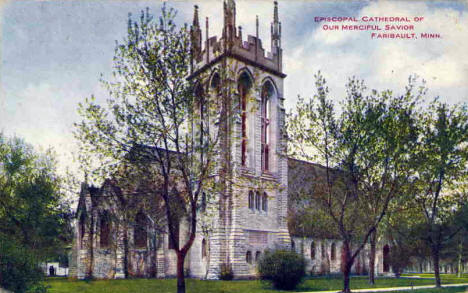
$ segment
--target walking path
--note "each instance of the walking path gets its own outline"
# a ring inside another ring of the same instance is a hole
[[[413,286],[397,287],[383,288],[361,289],[355,289],[351,291],[353,292],[391,292],[396,291],[413,290],[428,289],[432,289],[436,287],[433,285],[425,285],[423,286]],[[319,291],[299,292],[302,293],[339,293],[343,291],[339,290],[332,290],[330,291]],[[461,283],[459,284],[450,284],[442,285],[442,287],[459,287],[468,286],[468,283]]]

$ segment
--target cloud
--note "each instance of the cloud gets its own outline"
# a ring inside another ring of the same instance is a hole
[[[468,50],[468,37],[467,14],[448,8],[429,7],[427,2],[419,1],[412,3],[383,1],[381,2],[372,2],[360,10],[357,17],[366,16],[424,16],[424,21],[420,23],[414,23],[416,34],[424,32],[441,34],[442,39],[392,40],[393,39],[371,40],[369,31],[351,31],[347,32],[325,31],[319,28],[310,32],[306,42],[285,54],[286,71],[289,75],[285,82],[287,94],[294,97],[298,89],[307,95],[311,95],[310,82],[314,73],[321,70],[328,79],[329,85],[339,97],[344,94],[344,85],[347,78],[354,75],[364,79],[371,88],[383,89],[387,88],[402,91],[409,75],[416,74],[426,80],[430,90],[429,95],[435,96],[440,95],[442,99],[451,102],[467,101],[468,97]],[[296,99],[292,99],[288,105],[293,105]]]
[[[236,1],[236,25],[242,27],[244,39],[247,39],[247,35],[255,35],[256,31],[256,16],[259,15],[259,35],[262,41],[263,46],[266,51],[270,51],[270,24],[273,19],[273,1]],[[205,18],[209,16],[209,33],[210,37],[214,36],[221,37],[223,25],[223,1],[205,1],[196,4],[199,6],[199,17],[202,33],[203,41],[205,38]],[[187,9],[188,5],[182,6],[176,4],[175,6],[179,12],[184,13],[180,15],[191,23],[193,15],[193,9]],[[293,11],[293,8],[286,3],[279,3],[280,9],[279,8],[280,19],[284,19],[286,15]]]
[[[290,108],[295,104],[297,93],[307,97],[315,92],[313,76],[320,69],[327,79],[332,95],[338,98],[344,95],[344,86],[348,77],[355,76],[364,79],[370,88],[402,90],[410,74],[416,73],[427,80],[431,96],[440,95],[442,100],[453,102],[466,100],[468,96],[468,18],[467,13],[458,11],[445,5],[435,5],[430,1],[406,1],[354,2],[345,4],[333,1],[297,2],[279,1],[279,15],[283,25],[283,50],[284,71],[288,75],[285,80],[286,106]],[[4,55],[0,93],[6,99],[0,100],[0,130],[23,137],[29,142],[44,148],[53,146],[60,155],[59,159],[62,166],[70,165],[68,152],[75,149],[72,133],[73,122],[79,120],[76,110],[76,104],[92,93],[103,102],[107,96],[97,84],[99,73],[103,72],[105,78],[110,78],[113,39],[120,40],[125,33],[126,16],[130,9],[137,18],[139,10],[147,6],[149,2],[108,2],[75,2],[57,5],[50,3],[40,9],[36,6],[11,2],[9,16],[5,12],[3,32],[7,32],[5,24],[10,24],[9,41],[3,43]],[[425,21],[415,25],[418,32],[439,32],[443,38],[439,40],[371,40],[369,31],[360,32],[323,31],[313,23],[313,16],[332,16],[332,14],[352,16],[425,16]],[[273,1],[236,1],[237,11],[237,25],[242,25],[244,38],[249,34],[255,35],[255,15],[259,15],[259,34],[267,51],[270,47],[270,25],[273,15]],[[205,16],[210,18],[210,36],[216,35],[220,38],[223,24],[222,1],[199,1],[200,20],[205,38]],[[194,3],[180,2],[171,2],[169,6],[173,6],[179,11],[178,18],[183,22],[191,23]],[[151,2],[152,12],[159,16],[158,3]],[[60,35],[51,42],[49,31],[55,33]],[[50,20],[52,15],[56,17],[52,24]],[[27,42],[23,42],[26,32]]]
[[[76,85],[70,84],[66,87],[61,83],[53,84],[46,82],[35,84],[28,84],[19,92],[14,96],[10,96],[3,101],[0,125],[0,131],[2,131],[8,136],[17,136],[25,139],[27,143],[33,144],[36,148],[44,150],[51,147],[57,151],[59,164],[59,171],[63,172],[67,166],[73,166],[71,152],[77,152],[76,144],[73,137],[73,123],[79,119],[76,109],[78,101],[84,96],[83,92],[76,88]]]

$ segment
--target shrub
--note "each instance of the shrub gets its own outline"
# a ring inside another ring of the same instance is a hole
[[[38,260],[26,249],[21,247],[15,242],[0,235],[0,286],[8,290],[19,293],[26,292],[44,292],[45,288],[39,283],[43,278],[43,273],[39,266]]]
[[[258,264],[258,270],[260,278],[271,282],[276,289],[291,290],[295,288],[302,280],[305,275],[305,259],[300,255],[295,252],[287,250],[276,250],[274,251],[266,251],[264,255],[260,260]]]
[[[229,264],[227,264],[223,263],[222,265],[221,263],[220,279],[223,280],[232,280],[234,275],[233,274],[232,266]]]

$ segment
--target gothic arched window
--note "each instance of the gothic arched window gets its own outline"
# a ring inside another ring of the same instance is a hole
[[[240,75],[238,86],[239,98],[239,105],[241,120],[241,165],[245,167],[247,156],[246,158],[247,146],[247,102],[248,94],[251,84],[250,78],[245,72]]]
[[[269,135],[270,117],[270,97],[273,91],[271,83],[268,82],[264,84],[262,89],[261,102],[261,161],[262,171],[269,171],[269,159],[270,145],[269,147],[270,139]]]
[[[316,254],[315,249],[315,244],[312,240],[310,250],[310,255],[311,259],[314,259],[315,257],[315,252]]]
[[[262,197],[262,210],[266,212],[267,210],[267,195],[265,192]]]
[[[261,196],[259,192],[256,192],[255,201],[255,209],[260,210],[261,204]]]
[[[143,248],[146,247],[147,243],[147,218],[145,214],[141,212],[138,212],[135,218],[134,237],[134,243],[135,247],[139,248]]]
[[[321,256],[323,260],[326,256],[325,245],[322,241],[321,246]]]
[[[207,246],[206,239],[203,239],[202,242],[201,249],[202,259],[206,258],[207,254]]]
[[[332,243],[331,248],[330,256],[331,260],[335,260],[336,258],[336,244],[334,243]]]
[[[169,249],[175,249],[179,247],[179,234],[180,230],[179,219],[175,218],[177,219],[174,219],[173,228],[173,236],[175,237],[171,237],[170,234],[168,235],[169,241]]]
[[[204,192],[202,192],[202,194],[200,206],[201,211],[204,212],[206,211],[207,202],[206,193]]]
[[[253,191],[249,191],[248,203],[249,209],[252,209],[253,211],[254,207],[254,193]]]
[[[100,246],[101,248],[105,248],[109,247],[110,243],[110,219],[109,215],[107,211],[105,211],[101,214],[100,219]]]
[[[259,252],[258,250],[255,255],[255,262],[258,262],[260,258],[261,254],[260,250]]]
[[[251,251],[247,251],[246,256],[246,262],[249,264],[253,263],[252,262],[252,255]]]
[[[207,141],[208,129],[208,118],[209,116],[208,101],[205,96],[203,89],[201,85],[198,85],[195,89],[195,95],[198,103],[199,121],[199,127],[198,131],[199,135],[199,141],[200,147],[204,148]]]
[[[389,261],[390,247],[387,245],[386,244],[383,248],[383,271],[385,272],[389,272],[390,266]]]
[[[218,95],[220,91],[220,78],[218,73],[214,73],[211,79],[210,87],[214,93],[214,94]]]
[[[80,248],[83,248],[84,244],[85,231],[86,220],[86,216],[84,212],[82,212],[80,216],[79,224]]]

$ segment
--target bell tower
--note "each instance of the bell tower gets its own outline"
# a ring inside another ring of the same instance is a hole
[[[217,179],[222,188],[213,196],[216,200],[216,218],[210,236],[199,234],[191,253],[196,254],[203,250],[209,255],[201,265],[205,273],[199,275],[213,280],[218,278],[222,267],[231,268],[235,278],[245,278],[255,274],[256,261],[266,250],[281,246],[290,246],[290,239],[286,219],[287,215],[288,173],[284,127],[285,116],[283,86],[285,75],[282,70],[281,25],[279,18],[277,1],[273,3],[273,19],[271,23],[271,52],[266,51],[259,36],[260,18],[255,18],[256,28],[255,35],[248,35],[244,39],[242,27],[236,25],[236,4],[234,0],[224,0],[223,5],[223,26],[220,40],[215,36],[209,36],[209,21],[206,17],[204,41],[200,27],[198,5],[194,9],[194,16],[191,29],[192,51],[192,71],[189,79],[202,79],[205,94],[213,98],[221,97],[222,101],[219,105],[220,119],[212,126],[223,128],[223,136],[220,140]],[[232,118],[223,120],[223,113]],[[191,257],[195,261],[201,258]]]

